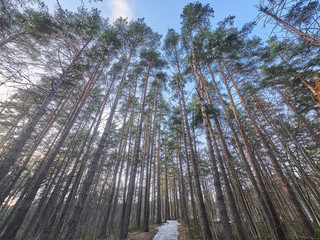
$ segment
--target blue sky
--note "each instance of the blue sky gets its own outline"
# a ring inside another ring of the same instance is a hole
[[[189,3],[195,1],[185,0],[103,0],[103,2],[95,2],[92,0],[90,4],[87,0],[59,0],[62,7],[71,10],[76,11],[77,7],[83,2],[88,8],[95,7],[101,10],[103,17],[109,17],[112,21],[120,16],[129,18],[130,19],[135,19],[144,17],[147,24],[160,34],[165,35],[168,28],[173,28],[177,30],[180,28],[180,21],[181,23],[180,15],[184,6]],[[259,4],[259,0],[204,0],[206,1],[199,1],[204,4],[209,3],[215,12],[215,17],[213,20],[213,24],[218,22],[230,15],[236,16],[235,23],[236,26],[240,27],[245,23],[255,19],[259,12],[255,6]],[[262,28],[262,23],[261,21],[255,29],[254,33],[260,37],[266,39],[269,35],[270,29],[267,30]],[[52,10],[56,3],[56,0],[45,0],[46,3]]]

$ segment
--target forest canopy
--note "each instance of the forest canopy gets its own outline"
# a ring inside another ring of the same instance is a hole
[[[214,22],[214,6],[195,1],[176,11],[181,20],[180,29],[169,29],[163,37],[149,26],[143,18],[131,20],[120,17],[113,22],[101,15],[99,9],[80,7],[74,12],[63,8],[58,4],[52,13],[43,2],[35,0],[0,0],[0,93],[11,90],[0,98],[0,240],[39,239],[64,239],[138,239],[137,232],[153,232],[157,225],[173,219],[179,220],[181,239],[249,239],[316,239],[320,238],[320,40],[320,2],[313,0],[263,0],[257,5],[258,15],[257,19],[276,31],[270,33],[266,41],[254,35],[255,23],[251,18],[243,27],[235,27],[235,16],[227,17],[218,23]]]

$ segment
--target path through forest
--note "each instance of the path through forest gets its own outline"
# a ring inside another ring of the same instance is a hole
[[[169,221],[160,227],[158,232],[153,239],[154,240],[178,240],[178,236],[179,234],[178,229],[178,225],[179,225],[178,221],[171,220],[173,221],[167,220]]]

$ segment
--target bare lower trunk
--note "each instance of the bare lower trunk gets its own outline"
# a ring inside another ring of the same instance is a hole
[[[221,182],[217,164],[212,145],[209,128],[209,123],[204,103],[203,83],[201,79],[200,78],[200,89],[197,89],[200,100],[202,117],[203,121],[207,145],[209,154],[209,158],[214,179],[214,183],[217,201],[218,201],[218,208],[224,232],[227,240],[233,240],[234,238],[226,206],[222,190]],[[198,85],[197,81],[196,82]]]
[[[161,184],[160,173],[161,175],[160,166],[160,158],[161,138],[161,127],[159,126],[158,136],[157,149],[157,214],[156,223],[160,224],[161,222]],[[161,123],[161,115],[160,113],[160,118],[159,122]]]
[[[235,118],[238,125],[240,134],[246,151],[249,159],[250,160],[257,179],[254,177],[243,151],[243,148],[234,129],[231,121],[230,116],[225,106],[218,87],[216,82],[212,70],[208,64],[209,71],[221,104],[224,112],[226,116],[234,138],[241,157],[252,184],[257,195],[267,220],[268,225],[271,233],[275,239],[285,240],[286,238],[284,231],[281,225],[280,220],[276,212],[268,192],[266,188],[262,179],[261,172],[254,156],[250,148],[248,143],[248,139],[245,133],[237,111],[230,91],[228,87],[226,88],[230,101]],[[224,72],[221,71],[222,78],[225,78]]]
[[[21,201],[15,204],[19,206],[16,210],[14,215],[6,225],[6,228],[3,233],[2,237],[7,238],[14,238],[16,235],[25,218],[27,213],[29,210],[38,190],[40,187],[55,159],[68,136],[82,109],[90,92],[95,84],[97,78],[93,77],[89,81],[82,95],[73,109],[67,121],[67,125],[62,135],[61,136],[57,145],[45,164],[43,168],[39,170],[39,175],[34,175],[34,183],[29,189],[24,197]],[[94,73],[98,70],[101,62],[97,64],[97,68],[95,68]]]
[[[144,111],[146,100],[146,96],[148,84],[150,69],[149,67],[147,74],[146,81],[144,87],[143,97],[140,110],[140,119],[136,137],[136,140],[134,148],[134,153],[132,162],[132,166],[131,173],[129,181],[127,197],[125,213],[120,226],[120,239],[127,239],[128,235],[130,219],[134,194],[136,175],[138,166],[140,150],[142,127],[144,120]]]
[[[108,139],[111,127],[117,106],[120,98],[122,94],[122,90],[126,77],[130,61],[130,56],[129,56],[122,76],[121,81],[118,86],[117,92],[108,117],[102,136],[100,140],[96,151],[94,155],[91,163],[86,177],[83,183],[83,186],[80,192],[79,197],[75,205],[75,208],[68,222],[68,225],[66,233],[64,236],[64,240],[70,240],[74,239],[79,218],[84,208],[93,179],[98,165],[103,154],[105,145]]]

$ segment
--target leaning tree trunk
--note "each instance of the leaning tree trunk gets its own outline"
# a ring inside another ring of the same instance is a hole
[[[134,152],[133,159],[131,173],[129,181],[127,197],[126,206],[126,210],[120,226],[120,239],[127,239],[128,235],[130,219],[134,194],[135,184],[136,177],[139,159],[140,149],[142,131],[142,127],[144,120],[144,112],[146,101],[146,96],[147,90],[150,71],[150,68],[148,68],[146,79],[144,84],[144,88],[142,101],[140,111],[140,118],[136,136],[135,144],[133,154]]]
[[[89,169],[85,179],[83,183],[83,186],[81,190],[73,212],[69,220],[67,225],[67,229],[63,239],[67,240],[71,240],[75,238],[76,229],[78,222],[79,217],[80,217],[85,205],[88,195],[96,170],[101,158],[106,143],[108,139],[113,120],[118,103],[121,96],[124,83],[126,79],[127,73],[131,58],[131,54],[128,59],[122,76],[121,81],[118,86],[117,92],[113,103],[102,135],[92,161],[89,167]]]
[[[9,178],[10,179],[4,178],[1,183],[0,188],[1,189],[3,189],[0,194],[0,206],[1,206],[6,197],[7,197],[13,188],[24,171],[34,153],[42,141],[46,134],[51,128],[63,109],[65,105],[68,101],[76,85],[69,91],[68,95],[65,99],[61,99],[61,101],[59,101],[58,106],[54,112],[53,115],[50,120],[45,126],[41,132],[38,135],[30,150],[29,150],[27,155],[23,161],[23,164],[17,172],[11,175],[14,175]]]
[[[219,164],[221,169],[223,181],[225,182],[226,193],[229,204],[230,209],[234,218],[234,220],[239,237],[239,239],[245,240],[246,238],[243,224],[241,220],[240,214],[238,210],[235,198],[233,194],[224,164],[221,156],[216,137],[215,136],[210,120],[208,118],[208,126],[211,138],[213,142]],[[234,167],[232,163],[231,156],[226,144],[225,139],[222,132],[219,121],[215,114],[213,117],[218,133],[222,146],[222,150],[223,150],[227,166],[228,166],[234,188],[240,196],[242,194],[242,190],[240,188],[238,176],[236,175]],[[203,90],[206,94],[208,103],[213,107],[214,107],[209,94],[206,84],[206,80],[201,73],[201,77]]]
[[[10,239],[15,237],[27,214],[36,195],[41,185],[60,150],[68,136],[82,109],[85,104],[86,100],[94,86],[98,78],[96,75],[99,69],[101,62],[101,60],[96,66],[90,78],[82,95],[73,109],[67,121],[67,126],[59,140],[57,145],[43,168],[38,171],[40,171],[39,175],[34,174],[34,183],[29,189],[24,197],[21,201],[16,203],[18,206],[15,213],[6,225],[6,227],[3,233],[2,237]]]
[[[234,238],[231,226],[229,217],[227,212],[227,208],[225,202],[222,190],[222,186],[218,169],[216,158],[215,159],[209,128],[209,122],[208,117],[206,111],[204,100],[203,83],[202,79],[200,77],[200,86],[197,90],[199,97],[201,109],[202,118],[203,122],[207,145],[209,154],[209,158],[213,174],[216,196],[218,203],[218,208],[223,228],[225,235],[227,240],[233,240]],[[194,71],[194,78],[196,82],[196,86],[198,84],[196,77],[196,74]]]
[[[298,217],[298,220],[300,223],[306,236],[310,237],[314,237],[314,230],[311,224],[308,220],[308,218],[304,212],[301,205],[296,196],[291,186],[288,182],[274,153],[270,146],[270,145],[266,138],[258,126],[256,121],[249,110],[244,101],[236,83],[233,78],[231,73],[224,61],[223,64],[227,71],[229,77],[233,84],[235,88],[239,98],[242,105],[253,125],[257,133],[261,140],[267,154],[272,164],[275,171],[276,175],[280,181],[281,185],[282,191],[285,192],[288,197],[288,199],[294,208]]]
[[[76,175],[75,179],[68,196],[59,214],[59,217],[53,229],[45,229],[44,232],[52,232],[52,239],[57,239],[61,231],[62,227],[68,210],[72,199],[79,186],[81,177],[82,177],[84,171],[86,160],[89,158],[90,150],[94,140],[98,133],[98,129],[100,125],[102,118],[103,114],[103,110],[109,97],[110,93],[113,88],[113,84],[115,80],[114,77],[110,85],[107,89],[103,100],[92,124],[84,142],[80,149],[86,148],[84,155],[78,171]],[[72,172],[63,190],[59,200],[61,207],[72,181],[73,175],[75,174],[76,168],[74,167]],[[54,223],[57,217],[58,212],[55,212],[51,219],[51,223]],[[95,126],[92,135],[90,138],[89,143],[85,146],[87,141],[89,137],[89,132],[90,134],[95,122]],[[76,163],[81,161],[82,152],[80,152],[77,157]]]
[[[108,190],[108,194],[105,203],[102,205],[106,205],[105,206],[103,210],[102,213],[103,219],[102,217],[102,222],[100,225],[99,230],[98,237],[105,237],[106,235],[108,223],[109,222],[112,203],[116,189],[117,178],[118,174],[118,170],[120,166],[122,158],[121,154],[123,150],[124,145],[123,142],[125,127],[128,111],[125,111],[125,114],[122,127],[121,135],[119,143],[117,160],[116,161],[116,165],[113,171],[113,177],[112,179],[110,188]]]
[[[6,225],[6,229],[1,236],[4,239],[13,239],[16,235],[24,220],[26,215],[29,210],[38,190],[40,187],[54,161],[65,141],[69,133],[75,122],[80,111],[84,104],[85,99],[83,99],[82,103],[72,118],[60,139],[58,144],[43,168],[39,174],[40,175],[35,175],[34,183],[24,197],[21,202],[17,202],[18,206],[15,213]]]
[[[302,38],[309,42],[315,46],[319,48],[320,48],[320,41],[311,35],[311,37],[308,33],[304,32],[292,25],[288,22],[282,19],[274,13],[270,11],[267,7],[264,7],[260,6],[259,10],[272,18],[279,24],[281,25],[290,32],[297,35]]]
[[[66,77],[75,64],[82,54],[82,53],[91,41],[93,37],[91,37],[85,44],[77,53],[67,68],[65,69],[60,77],[41,105],[38,111],[27,126],[24,131],[19,137],[12,148],[10,150],[3,158],[3,163],[0,168],[0,181],[7,175],[10,169],[15,163],[23,148],[29,139],[31,135],[34,131],[36,126],[40,120],[44,115],[48,106],[59,88],[64,81]]]
[[[190,154],[192,167],[193,169],[193,175],[194,183],[196,194],[199,213],[200,222],[200,226],[204,237],[206,240],[210,240],[213,239],[212,233],[211,232],[207,215],[203,198],[200,182],[198,163],[194,152],[194,148],[191,136],[189,124],[186,111],[185,103],[182,86],[181,79],[178,80],[179,93],[181,96],[181,102],[182,104],[180,110],[182,113],[184,121],[184,124],[186,131]],[[179,78],[181,78],[181,76],[179,73]]]
[[[251,163],[256,176],[257,180],[255,178],[248,163],[243,151],[243,148],[239,140],[234,128],[229,114],[226,108],[219,89],[210,66],[207,65],[208,68],[217,93],[224,112],[227,119],[241,157],[254,189],[257,194],[264,213],[266,217],[270,231],[274,238],[277,239],[283,240],[287,239],[284,231],[281,225],[280,220],[277,214],[268,192],[262,179],[261,171],[251,150],[249,144],[247,136],[244,130],[239,116],[237,111],[229,88],[226,88],[230,101],[232,108],[239,130],[246,151],[249,159]],[[224,71],[221,71],[222,78],[225,79]]]

